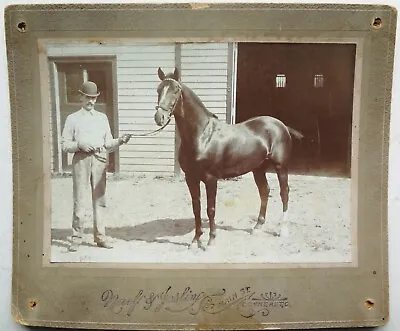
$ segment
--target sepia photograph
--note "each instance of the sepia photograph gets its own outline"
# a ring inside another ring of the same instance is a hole
[[[216,330],[255,330],[275,328],[367,327],[385,325],[389,319],[388,228],[389,135],[396,24],[396,10],[390,6],[277,4],[69,4],[61,5],[18,5],[6,7],[5,18],[12,148],[13,219],[12,316],[19,325],[103,329]]]
[[[49,142],[51,170],[51,262],[192,263],[296,263],[355,263],[357,250],[356,221],[352,216],[351,200],[355,177],[351,167],[354,154],[354,118],[357,114],[358,93],[361,71],[355,68],[361,57],[357,41],[303,42],[167,42],[157,43],[105,39],[88,42],[84,40],[46,40],[41,43],[46,50],[50,129]]]

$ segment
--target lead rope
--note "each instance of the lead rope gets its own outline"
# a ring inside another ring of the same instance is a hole
[[[141,134],[137,134],[129,133],[130,138],[133,137],[137,137],[148,136],[153,135],[159,132],[165,128],[170,122],[171,121],[171,117],[170,117],[165,124],[161,127],[157,129],[150,132],[145,133]]]

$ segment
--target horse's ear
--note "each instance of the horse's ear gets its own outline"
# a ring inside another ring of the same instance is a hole
[[[175,80],[178,81],[180,80],[180,74],[178,68],[175,67],[173,75]]]
[[[158,77],[159,77],[161,81],[165,79],[165,74],[161,68],[159,66],[158,71]]]

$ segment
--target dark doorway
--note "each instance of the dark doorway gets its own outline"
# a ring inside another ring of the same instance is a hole
[[[113,83],[113,61],[93,61],[93,59],[53,59],[54,70],[53,81],[57,80],[53,93],[54,104],[59,104],[52,111],[59,112],[57,116],[53,113],[53,141],[58,145],[65,122],[68,115],[80,109],[80,95],[78,91],[82,83],[87,80],[93,81],[97,84],[100,94],[96,103],[95,109],[106,114],[109,121],[112,135],[115,136],[118,127],[117,118],[115,111],[115,105]],[[62,169],[58,169],[58,172],[67,172],[71,170],[71,162],[72,154],[64,153],[60,155],[54,155],[57,164],[61,164]],[[117,152],[109,153],[108,166],[107,171],[112,172],[116,172],[118,156]],[[58,126],[58,133],[57,130],[57,121],[59,121]],[[57,161],[61,156],[61,162]]]
[[[306,137],[300,141],[294,140],[291,166],[291,170],[309,173],[321,172],[338,174],[346,176],[350,176],[351,135],[354,76],[356,48],[356,44],[335,44],[331,43],[319,44],[279,43],[238,43],[236,106],[236,121],[241,122],[249,118],[261,115],[270,115],[278,118],[288,125],[301,131]]]

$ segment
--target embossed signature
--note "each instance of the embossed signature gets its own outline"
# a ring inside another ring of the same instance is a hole
[[[212,292],[196,291],[189,286],[180,290],[176,290],[169,286],[166,289],[161,291],[147,292],[140,290],[131,297],[122,297],[116,292],[110,289],[104,291],[101,295],[101,299],[103,306],[115,314],[120,315],[132,316],[134,311],[141,310],[156,312],[165,311],[173,313],[181,313],[185,312],[195,316],[200,312],[212,314],[217,314],[230,309],[236,309],[242,317],[249,318],[257,314],[264,316],[268,316],[273,309],[288,308],[289,304],[288,298],[274,291],[269,291],[258,293],[249,287],[244,287],[237,291],[233,291],[229,292],[223,288]]]

